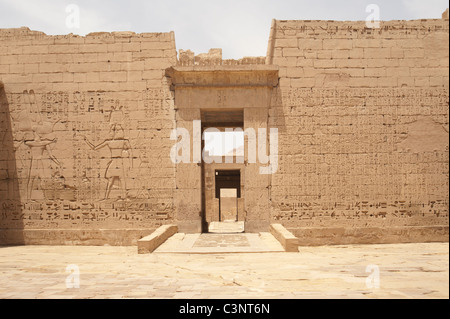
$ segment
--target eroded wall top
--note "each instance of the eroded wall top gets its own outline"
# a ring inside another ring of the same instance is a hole
[[[338,21],[288,21],[274,20],[269,43],[267,63],[280,66],[281,87],[349,87],[437,87],[448,87],[449,27],[449,19],[435,19],[430,20],[396,21],[380,22],[380,27],[376,29],[367,27],[366,22]]]
[[[258,65],[265,64],[265,57],[246,57],[237,60],[233,59],[222,59],[222,49],[210,49],[208,53],[202,53],[197,55],[190,50],[179,50],[178,65],[181,66],[226,66],[249,65]]]
[[[97,90],[110,91],[129,91],[144,90],[148,88],[160,87],[164,76],[164,70],[168,67],[176,65],[177,61],[174,33],[147,33],[137,34],[133,32],[99,32],[81,36],[71,34],[52,36],[23,27],[16,29],[0,29],[0,78],[7,86],[7,91],[15,91],[20,92],[32,85],[37,89],[44,91],[92,91]]]

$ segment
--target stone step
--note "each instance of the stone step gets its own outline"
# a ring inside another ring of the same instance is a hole
[[[190,234],[178,233],[171,237],[167,241],[154,251],[154,253],[173,253],[196,254],[212,254],[235,253],[258,253],[281,252],[285,251],[283,247],[271,233],[249,233],[219,234],[208,233],[200,234]]]
[[[223,222],[213,222],[209,223],[209,233],[243,233],[245,229],[244,226],[244,222],[229,221],[225,221]]]

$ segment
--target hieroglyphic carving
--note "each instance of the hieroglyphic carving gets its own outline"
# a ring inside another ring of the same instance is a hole
[[[280,157],[278,174],[272,178],[272,199],[275,209],[273,218],[294,227],[335,226],[346,226],[368,227],[376,225],[395,226],[448,225],[448,143],[428,151],[415,152],[400,148],[398,144],[406,138],[411,130],[410,125],[426,115],[434,125],[448,134],[448,106],[449,100],[447,88],[383,88],[327,89],[281,88],[273,95],[271,125],[281,125],[285,132],[280,138]],[[377,198],[385,199],[379,202]]]
[[[167,90],[161,89],[149,89],[142,95],[142,99],[144,102],[144,109],[146,113],[146,116],[150,116],[152,119],[156,119],[167,118],[168,113],[170,108],[170,102],[174,99]]]
[[[367,88],[337,89],[317,89],[295,88],[293,89],[281,90],[274,96],[276,98],[271,105],[289,107],[327,107],[331,111],[337,112],[350,107],[357,107],[361,108],[371,106],[377,108],[372,110],[378,114],[393,114],[393,110],[397,111],[396,115],[420,114],[420,112],[432,107],[440,114],[445,114],[448,110],[448,89],[442,88],[375,88],[371,89]],[[339,106],[338,110],[335,106]]]
[[[136,94],[130,102],[120,95],[103,92],[80,92],[68,93],[54,92],[36,93],[31,90],[23,93],[8,93],[10,104],[18,177],[8,183],[17,182],[23,195],[20,202],[7,197],[0,202],[0,227],[59,228],[88,227],[152,227],[160,225],[173,218],[173,203],[171,190],[161,180],[165,171],[158,170],[155,178],[155,155],[159,152],[158,147],[169,149],[170,145],[165,146],[160,125],[165,125],[169,129],[173,119],[169,109],[173,98],[168,90],[154,89]],[[138,117],[140,127],[136,127],[134,114],[130,113],[130,105],[138,103],[131,107],[134,112],[145,111],[145,116]]]
[[[426,203],[419,203],[402,200],[404,201],[382,202],[371,202],[367,201],[326,203],[317,201],[313,202],[283,202],[275,206],[278,213],[273,216],[274,220],[286,222],[287,224],[292,225],[309,227],[314,226],[349,226],[353,224],[363,227],[370,227],[376,225],[383,225],[398,226],[402,225],[417,226],[421,226],[437,224],[445,224],[449,213],[448,208],[449,202],[445,200],[430,201]]]
[[[437,32],[448,31],[448,21],[435,19],[437,20],[425,20],[423,24],[412,21],[383,21],[380,28],[376,29],[366,27],[365,21],[358,22],[326,21],[277,21],[276,27],[277,37],[288,36],[292,36],[313,38],[317,38],[321,34],[326,34],[330,37],[333,36],[337,38],[367,38],[368,36],[390,34],[394,37],[398,37],[402,35],[414,36],[421,35],[427,35],[433,32]]]
[[[56,225],[48,224],[48,221],[57,221],[60,226],[71,226],[75,225],[94,226],[106,221],[111,222],[124,222],[122,226],[130,226],[137,227],[141,226],[143,221],[147,225],[157,224],[172,218],[173,203],[160,201],[151,203],[151,202],[136,201],[130,202],[99,202],[89,203],[64,200],[65,201],[59,201],[43,203],[32,202],[23,204],[11,202],[3,202],[0,208],[0,224],[15,222],[24,222],[26,226],[37,226],[40,228],[51,228]]]

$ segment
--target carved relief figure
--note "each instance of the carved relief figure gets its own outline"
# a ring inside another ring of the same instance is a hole
[[[61,166],[60,162],[52,155],[50,148],[47,147],[52,143],[56,143],[57,139],[49,140],[41,140],[41,137],[35,131],[35,136],[34,140],[25,141],[25,145],[27,145],[30,149],[31,156],[31,160],[28,180],[27,183],[27,198],[31,199],[32,192],[34,184],[37,179],[41,180],[46,177],[44,161],[50,158],[56,165]],[[47,151],[48,157],[44,155]]]
[[[109,199],[111,191],[116,181],[120,184],[122,191],[122,197],[124,200],[127,196],[126,179],[126,173],[127,167],[133,167],[131,153],[131,145],[128,139],[125,139],[123,129],[117,126],[112,126],[111,131],[112,134],[111,139],[108,139],[96,146],[89,141],[85,136],[84,139],[85,141],[92,150],[98,150],[108,146],[110,151],[111,157],[106,169],[104,177],[108,181],[104,199]],[[131,165],[127,162],[131,159]]]
[[[36,102],[35,94],[33,90],[28,91],[24,90],[22,97],[22,101],[24,108],[19,108],[19,113],[16,117],[11,116],[12,119],[19,131],[17,135],[19,139],[15,138],[14,145],[15,152],[19,148],[22,143],[28,147],[30,151],[30,165],[28,171],[26,191],[27,199],[32,199],[32,192],[36,182],[39,180],[39,190],[41,183],[44,178],[51,178],[51,174],[46,174],[46,169],[52,169],[45,161],[50,160],[60,168],[61,164],[52,153],[49,145],[57,142],[54,127],[58,122],[53,123],[43,120]]]

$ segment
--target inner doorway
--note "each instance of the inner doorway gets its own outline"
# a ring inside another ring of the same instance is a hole
[[[202,130],[202,147],[203,151],[202,172],[202,232],[229,233],[243,232],[245,219],[244,201],[242,197],[244,192],[242,182],[245,173],[244,152],[244,113],[242,109],[201,110]]]
[[[216,218],[208,223],[208,233],[243,233],[245,229],[244,224],[243,207],[241,199],[241,170],[232,169],[225,170],[221,169],[219,170],[215,170],[214,175],[215,175],[214,182],[215,185],[214,194],[217,212]]]
[[[241,191],[240,187],[241,181],[240,174],[240,170],[216,170],[215,175],[215,190],[216,196],[219,200],[219,222],[237,222],[239,218],[238,217],[239,211],[238,202],[238,198],[241,198]]]
[[[230,189],[223,188],[220,189],[219,208],[219,214],[220,222],[235,222],[238,220],[238,216],[237,191],[236,189]]]

